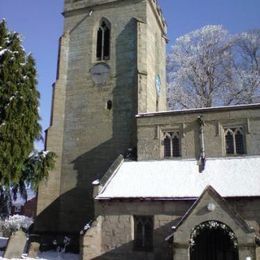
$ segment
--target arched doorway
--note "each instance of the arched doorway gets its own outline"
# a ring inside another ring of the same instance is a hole
[[[234,233],[229,227],[224,224],[220,222],[214,221],[208,221],[201,224],[194,228],[191,234],[190,245],[190,260],[239,260],[238,255],[237,240]]]

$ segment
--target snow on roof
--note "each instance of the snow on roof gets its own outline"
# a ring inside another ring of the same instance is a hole
[[[136,115],[137,118],[145,117],[149,117],[159,115],[157,116],[166,115],[180,114],[197,113],[210,112],[219,111],[229,111],[233,110],[252,109],[259,109],[260,107],[260,103],[255,103],[251,104],[243,104],[237,105],[223,106],[205,107],[201,108],[197,108],[181,109],[164,111],[152,112],[141,113]]]
[[[194,198],[199,197],[205,188],[210,185],[223,197],[237,197],[260,196],[260,155],[253,157],[246,157],[207,159],[205,169],[201,174],[199,171],[198,165],[196,160],[172,160],[152,161],[124,162],[121,166],[110,178],[95,199],[126,198],[173,199],[187,198]]]

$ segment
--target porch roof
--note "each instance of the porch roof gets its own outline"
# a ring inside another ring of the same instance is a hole
[[[205,188],[210,185],[223,197],[256,197],[260,196],[260,156],[252,157],[214,158],[207,159],[205,169],[201,174],[196,160],[175,160],[145,161],[131,162],[123,161],[114,171],[111,176],[106,182],[95,199],[99,200],[110,199],[152,199],[157,200],[184,199],[193,199],[199,197]]]

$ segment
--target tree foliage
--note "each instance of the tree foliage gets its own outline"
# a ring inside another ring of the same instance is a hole
[[[232,42],[233,60],[234,75],[235,91],[233,99],[230,101],[237,100],[237,103],[251,103],[260,101],[260,38],[260,29],[242,33],[234,37]]]
[[[27,56],[21,45],[21,41],[18,33],[9,33],[4,20],[0,25],[0,155],[0,174],[1,184],[8,185],[11,183],[17,183],[20,179],[24,162],[33,149],[33,143],[36,138],[40,138],[41,128],[38,122],[39,120],[38,108],[39,104],[39,93],[36,88],[36,72],[34,60],[31,55]]]
[[[233,36],[228,33],[222,26],[210,25],[194,31],[178,38],[169,55],[167,67],[169,88],[169,105],[171,109],[193,108],[226,105],[230,105],[255,102],[259,93],[260,84],[259,83],[259,60],[260,56],[259,49],[259,31],[254,31]]]
[[[41,139],[41,127],[39,123],[39,114],[38,109],[40,96],[37,87],[35,62],[31,54],[27,55],[22,46],[19,33],[11,32],[7,29],[6,23],[4,20],[0,22],[0,207],[6,204],[10,197],[9,191],[12,190],[15,195],[18,191],[26,198],[26,185],[30,184],[36,189],[40,181],[47,176],[48,171],[54,166],[55,156],[53,153],[44,151],[32,154],[35,139]]]

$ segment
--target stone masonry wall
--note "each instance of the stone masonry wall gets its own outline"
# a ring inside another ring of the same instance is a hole
[[[165,238],[172,232],[171,228],[188,209],[192,205],[193,201],[179,202],[159,202],[154,201],[150,202],[138,202],[133,201],[129,202],[112,201],[110,202],[97,202],[96,206],[97,213],[100,217],[96,218],[101,226],[100,233],[89,240],[89,235],[93,233],[92,228],[84,235],[84,242],[82,246],[82,253],[84,260],[95,259],[136,259],[140,260],[149,259],[172,259],[172,255],[171,244],[165,241]],[[133,249],[134,229],[133,215],[148,215],[154,216],[154,248],[152,252],[146,252],[136,251]],[[92,250],[88,250],[91,244],[97,244],[95,239],[99,239],[101,235],[101,252],[92,258]],[[96,230],[96,225],[95,223],[94,230]]]
[[[165,111],[167,110],[166,99],[166,46],[165,33],[159,25],[158,22],[158,17],[154,15],[155,9],[154,11],[155,6],[152,4],[148,4],[147,7],[147,39],[146,37],[147,45],[147,91],[147,108],[146,112]],[[155,82],[157,74],[160,78],[161,82],[161,89],[160,94],[158,100],[158,108],[156,108],[156,100],[157,98]]]
[[[49,231],[57,230],[58,222],[58,206],[54,203],[58,198],[60,194],[61,166],[63,143],[63,138],[64,116],[65,111],[66,85],[68,61],[69,34],[64,34],[60,39],[59,62],[59,71],[56,82],[53,86],[53,97],[51,124],[46,133],[46,149],[54,152],[57,156],[54,170],[50,173],[47,181],[42,182],[38,190],[37,203],[37,218],[35,222],[35,230],[40,231],[45,231],[47,226]],[[52,221],[49,221],[49,213],[52,217]]]
[[[195,201],[190,201],[109,201],[101,201],[96,203],[96,209],[99,216],[97,220],[99,224],[99,232],[96,231],[97,224],[86,233],[84,237],[84,242],[82,246],[82,255],[84,260],[95,259],[100,259],[104,260],[111,259],[151,259],[155,260],[166,259],[173,259],[173,250],[171,242],[166,242],[165,238],[173,233],[172,226],[176,226],[183,216]],[[133,247],[134,231],[134,225],[133,216],[143,215],[154,216],[154,249],[151,253],[134,251]],[[226,200],[255,230],[259,235],[260,217],[260,198],[231,198]],[[89,248],[92,245],[96,245],[101,237],[101,244],[100,253],[95,252],[95,258],[92,254],[94,251]],[[188,247],[183,250],[183,259],[188,260]],[[222,223],[229,223],[230,219],[225,219],[223,214]],[[191,229],[186,231],[189,233],[195,227],[191,225]],[[94,231],[98,234],[93,235]]]
[[[260,107],[252,109],[248,108],[243,110],[237,109],[238,110],[225,111],[216,109],[212,109],[206,112],[203,110],[191,113],[172,112],[153,114],[153,116],[141,116],[137,118],[138,128],[138,160],[156,160],[163,159],[163,131],[169,131],[175,129],[179,130],[181,135],[181,158],[198,158],[200,150],[199,141],[199,126],[197,119],[201,114],[205,123],[204,131],[205,137],[205,141],[206,157],[221,157],[225,156],[225,143],[223,127],[228,126],[242,126],[244,130],[245,136],[246,155],[260,155],[260,120],[259,116],[260,112]]]
[[[260,217],[258,206],[255,206],[260,202],[259,198],[257,199],[250,198],[246,199],[240,199],[240,202],[248,207],[251,205],[251,211],[255,211],[253,214],[237,210],[235,213],[230,210],[230,206],[235,208],[237,204],[237,199],[226,200],[230,203],[227,205],[221,198],[209,196],[209,194],[204,194],[204,196],[198,201],[196,205],[183,221],[174,234],[174,240],[173,238],[174,248],[173,246],[175,260],[187,260],[190,250],[190,239],[192,230],[200,224],[211,220],[223,223],[233,231],[238,242],[239,259],[246,259],[247,256],[250,256],[252,260],[255,260],[256,248],[255,235],[258,234],[259,229]],[[249,228],[244,224],[243,219],[248,222],[251,217],[258,223],[255,231]],[[216,208],[212,211],[207,210],[208,203],[213,203]],[[242,215],[243,220],[240,219]]]
[[[128,148],[136,146],[136,129],[135,116],[137,110],[136,56],[136,21],[132,18],[135,16],[145,18],[145,2],[139,0],[133,3],[118,1],[110,5],[98,6],[94,8],[92,16],[86,17],[87,10],[83,14],[80,10],[76,15],[65,16],[65,30],[70,30],[71,38],[70,42],[69,67],[67,81],[66,104],[64,128],[64,139],[62,161],[62,169],[60,207],[60,216],[61,230],[74,231],[79,230],[86,223],[93,218],[94,211],[92,197],[92,181],[102,176],[119,154],[125,154]],[[111,59],[105,62],[111,67],[110,78],[104,86],[97,86],[93,83],[89,70],[97,63],[95,55],[96,45],[96,34],[99,22],[104,17],[111,22]],[[113,110],[106,110],[106,104],[109,99],[113,102]]]
[[[92,182],[103,175],[119,154],[126,154],[128,148],[135,148],[137,144],[136,114],[142,106],[142,112],[154,111],[155,105],[154,97],[155,93],[155,68],[161,72],[161,78],[165,88],[164,62],[165,56],[165,41],[162,37],[162,29],[157,29],[162,22],[155,5],[155,1],[146,0],[120,1],[111,0],[105,1],[65,1],[64,24],[64,31],[68,41],[61,43],[61,55],[58,75],[63,79],[56,84],[53,102],[53,125],[47,133],[47,149],[57,152],[58,157],[55,170],[51,172],[48,181],[40,187],[38,201],[38,230],[72,233],[78,234],[80,229],[94,217],[94,208],[92,196]],[[99,86],[95,85],[91,76],[90,69],[97,63],[96,54],[97,29],[102,18],[106,18],[111,24],[110,60],[103,61],[110,67],[110,74],[106,84]],[[139,81],[138,60],[143,62],[143,74],[146,78],[141,85]],[[106,105],[108,101],[112,101],[112,110],[107,109]],[[158,36],[160,44],[156,46],[152,41],[156,40]],[[150,50],[152,54],[149,66],[147,62]],[[146,103],[139,106],[138,101],[139,97]],[[138,24],[141,20],[142,30],[138,33]],[[162,48],[155,56],[157,47]],[[157,66],[155,57],[160,61]],[[47,220],[56,219],[51,223]],[[136,43],[141,41],[141,47]],[[164,106],[161,100],[160,107]],[[148,80],[152,86],[148,86]],[[147,38],[148,31],[150,39]],[[153,16],[158,16],[156,20]]]

